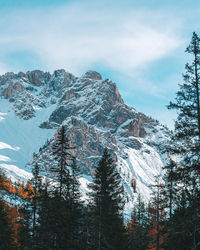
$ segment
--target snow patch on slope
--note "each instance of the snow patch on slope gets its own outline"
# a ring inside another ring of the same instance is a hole
[[[6,143],[2,142],[0,142],[0,149],[10,149],[16,151],[20,150],[20,148],[18,147],[13,147]]]
[[[8,157],[1,155],[0,156],[0,161],[9,162],[12,160]]]
[[[0,113],[4,115],[4,120],[1,120],[0,125],[0,148],[1,152],[0,161],[0,167],[1,167],[8,171],[9,175],[12,179],[17,180],[17,179],[24,180],[30,177],[30,169],[25,166],[28,161],[32,158],[33,153],[38,151],[41,146],[50,138],[54,135],[55,131],[54,129],[48,130],[39,128],[40,123],[43,119],[47,119],[51,113],[55,108],[55,105],[53,105],[48,108],[41,109],[36,111],[36,116],[28,121],[23,120],[16,116],[16,115],[12,108],[11,103],[6,100],[1,100]],[[4,164],[1,163],[6,161],[9,162],[14,162],[14,165]],[[16,146],[10,146],[14,144]]]
[[[33,178],[32,177],[32,174],[27,172],[27,171],[24,170],[17,167],[18,166],[7,164],[0,164],[0,167],[4,169],[7,175],[8,176],[12,178],[10,179],[14,182],[16,182],[20,180],[20,182],[24,181],[25,182],[29,179]]]

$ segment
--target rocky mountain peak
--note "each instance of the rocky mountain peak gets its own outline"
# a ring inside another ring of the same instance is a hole
[[[66,71],[63,69],[58,69],[60,70],[55,70],[53,74],[54,76],[55,74],[55,77],[61,76],[66,74]]]
[[[40,70],[36,70],[32,71],[28,71],[26,74],[26,78],[27,77],[29,82],[37,86],[38,87],[44,84],[50,79],[51,75],[49,72],[44,72]]]
[[[17,159],[13,158],[11,164],[15,164],[22,168],[29,162],[30,165],[36,162],[44,167],[43,175],[49,175],[48,170],[45,166],[49,166],[57,163],[51,159],[52,146],[55,141],[54,136],[63,124],[66,128],[67,134],[70,141],[75,147],[75,154],[77,159],[77,163],[80,167],[86,181],[90,179],[105,147],[112,153],[117,165],[118,170],[121,175],[123,184],[125,189],[125,195],[127,202],[131,202],[135,196],[135,192],[141,192],[144,196],[148,196],[150,192],[149,184],[153,181],[155,175],[161,174],[165,159],[165,154],[163,150],[164,145],[169,142],[169,131],[160,125],[154,120],[146,115],[125,104],[115,83],[108,79],[102,79],[102,77],[97,71],[88,71],[81,77],[77,77],[61,68],[52,74],[38,70],[18,74],[8,73],[0,77],[0,121],[0,131],[5,131],[1,136],[1,140],[9,145],[13,141],[20,150],[6,156],[12,158],[15,154]],[[0,162],[0,166],[11,169],[9,173],[13,174],[12,167]],[[132,188],[133,179],[137,184],[137,188]],[[33,160],[31,155],[36,152]]]
[[[86,78],[88,78],[92,80],[102,80],[102,78],[101,74],[95,71],[91,70],[89,71],[88,71],[81,77]]]

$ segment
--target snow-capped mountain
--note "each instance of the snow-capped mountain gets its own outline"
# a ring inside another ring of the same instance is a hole
[[[0,77],[0,167],[4,168],[13,180],[25,180],[31,177],[30,170],[32,162],[37,162],[43,165],[43,174],[48,176],[48,165],[53,163],[51,153],[51,149],[57,129],[62,125],[66,126],[67,131],[70,142],[75,146],[75,151],[77,162],[81,169],[82,177],[80,178],[82,191],[85,192],[87,188],[87,184],[92,178],[94,168],[101,156],[105,147],[109,149],[117,163],[117,168],[121,175],[124,187],[127,213],[132,206],[134,198],[140,193],[146,198],[150,196],[151,189],[150,185],[154,182],[154,176],[161,174],[165,161],[166,155],[164,151],[166,144],[170,143],[170,132],[156,121],[149,117],[139,112],[125,104],[117,88],[116,84],[108,79],[102,79],[101,75],[94,71],[88,71],[81,77],[77,77],[63,70],[57,70],[52,74],[37,70],[32,72],[13,74],[15,73],[8,73]],[[34,151],[36,153],[33,158]]]

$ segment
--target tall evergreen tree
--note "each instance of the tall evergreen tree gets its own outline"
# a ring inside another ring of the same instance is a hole
[[[29,188],[28,192],[29,192],[31,208],[32,216],[31,220],[32,222],[32,247],[34,250],[37,246],[37,217],[39,206],[40,190],[41,192],[42,179],[40,175],[40,169],[38,164],[35,164],[33,167],[32,172],[33,176],[31,180],[30,179],[31,189]]]
[[[38,249],[46,250],[51,249],[53,249],[54,245],[55,237],[55,232],[57,229],[57,223],[56,225],[57,217],[57,212],[58,212],[56,208],[58,205],[55,198],[51,195],[53,194],[48,192],[48,187],[50,190],[49,184],[47,181],[42,188],[40,192],[39,208],[38,215],[38,224],[39,222],[38,231]],[[56,207],[55,204],[55,202],[56,203]]]
[[[83,224],[82,218],[83,214],[82,213],[83,205],[81,201],[80,200],[81,196],[80,189],[80,184],[78,178],[80,175],[80,169],[77,165],[75,158],[74,157],[71,167],[71,171],[70,176],[71,181],[70,196],[70,201],[71,201],[68,208],[68,211],[70,211],[70,218],[71,224],[70,233],[69,233],[72,246],[75,248],[73,249],[78,249],[79,245],[81,244],[79,239],[82,229],[82,222]]]
[[[168,225],[169,237],[169,245],[173,242],[178,242],[179,237],[186,239],[187,245],[183,244],[179,246],[182,249],[199,249],[195,247],[200,245],[200,222],[199,218],[200,206],[199,202],[200,186],[200,39],[196,33],[193,33],[192,39],[185,51],[191,55],[191,64],[187,63],[185,67],[186,72],[183,76],[183,83],[179,85],[180,89],[176,95],[176,100],[174,103],[170,102],[168,108],[177,110],[178,114],[175,124],[174,139],[177,147],[169,149],[171,153],[176,153],[179,157],[180,161],[174,168],[175,179],[174,186],[175,184],[180,198],[175,208],[174,214],[172,215]],[[184,218],[183,227],[180,227],[180,221]],[[174,231],[175,227],[177,231]]]
[[[193,33],[192,39],[190,44],[186,49],[187,53],[191,54],[192,58],[191,64],[187,63],[185,66],[186,72],[183,76],[183,83],[179,85],[180,89],[176,95],[176,100],[174,103],[170,102],[168,108],[177,110],[178,114],[175,124],[175,134],[173,139],[178,143],[178,146],[170,151],[181,155],[182,159],[181,164],[180,163],[176,170],[177,176],[177,181],[184,185],[185,196],[187,196],[188,200],[191,200],[196,191],[200,186],[200,91],[200,39],[196,33]]]
[[[121,180],[114,163],[112,158],[107,149],[105,149],[102,157],[95,171],[94,183],[90,184],[89,187],[91,191],[90,195],[92,204],[94,211],[94,229],[95,249],[100,250],[106,249],[119,250],[123,249],[123,230],[124,232],[123,223],[123,218],[122,213],[124,204],[121,193],[122,191]]]
[[[168,208],[169,210],[169,217],[171,218],[173,211],[174,206],[175,208],[175,204],[179,203],[180,199],[181,199],[180,195],[176,186],[177,175],[176,174],[177,163],[170,157],[170,159],[168,163],[164,168],[165,173],[163,178],[165,182],[165,183],[162,189],[161,188],[161,193],[163,200],[165,208]]]
[[[78,181],[79,170],[76,164],[75,158],[72,156],[71,151],[74,148],[70,146],[69,140],[67,138],[66,131],[63,125],[58,131],[55,137],[55,142],[53,146],[53,154],[57,164],[54,163],[50,170],[55,176],[55,181],[49,189],[51,191],[49,194],[48,188],[43,189],[41,195],[41,202],[40,206],[41,208],[39,213],[40,217],[40,238],[41,244],[44,248],[44,241],[47,240],[48,241],[48,245],[47,249],[61,249],[76,250],[80,249],[80,242],[79,237],[81,230],[80,228],[81,224],[81,212],[82,208],[80,200],[79,182]],[[47,220],[48,224],[46,225]],[[45,229],[45,233],[43,232]]]
[[[62,126],[58,131],[55,137],[55,142],[53,146],[53,154],[55,159],[58,163],[59,164],[55,166],[52,166],[50,170],[56,175],[55,177],[59,184],[59,196],[61,197],[64,191],[65,194],[70,192],[70,173],[69,168],[74,158],[71,153],[70,150],[74,149],[72,146],[71,148],[68,138],[67,138],[65,126]]]

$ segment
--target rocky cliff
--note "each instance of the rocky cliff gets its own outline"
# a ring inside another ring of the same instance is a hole
[[[62,125],[66,126],[69,139],[75,148],[74,153],[77,158],[77,162],[81,169],[82,175],[81,180],[83,193],[86,188],[86,183],[91,180],[93,174],[94,168],[102,154],[104,148],[108,147],[114,158],[117,164],[118,171],[120,172],[125,192],[126,206],[127,212],[131,208],[134,199],[139,193],[148,198],[151,191],[150,184],[153,183],[155,175],[162,174],[162,167],[164,166],[166,156],[164,152],[165,145],[170,143],[169,135],[169,131],[151,118],[139,112],[125,104],[121,96],[115,83],[108,79],[103,79],[99,73],[94,71],[88,71],[81,77],[75,77],[74,75],[63,70],[57,70],[52,74],[37,70],[32,72],[13,74],[15,73],[8,73],[0,77],[0,125],[0,148],[4,154],[0,156],[0,166],[6,169],[11,176],[16,179],[19,178],[25,179],[29,177],[30,166],[33,162],[37,162],[43,165],[43,174],[48,175],[48,166],[53,163],[51,154],[52,146],[57,129]],[[32,159],[33,152],[36,153]]]

